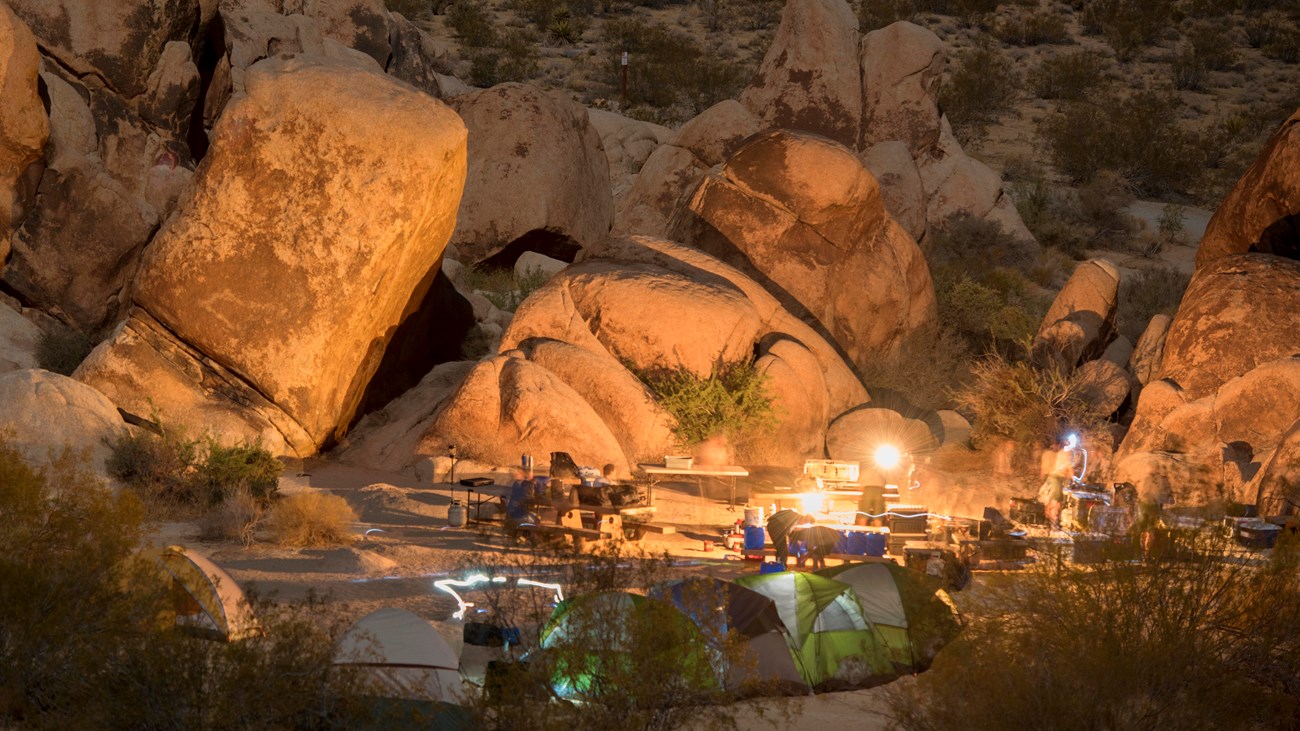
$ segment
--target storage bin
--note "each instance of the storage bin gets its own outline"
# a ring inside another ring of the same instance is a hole
[[[692,469],[694,457],[690,456],[665,456],[665,467],[669,469],[683,469],[687,470]]]
[[[786,566],[782,563],[778,562],[763,562],[760,566],[760,574],[766,574],[782,572],[786,570]]]
[[[761,526],[751,526],[744,529],[744,549],[748,551],[760,551],[764,549],[765,543],[765,529]]]

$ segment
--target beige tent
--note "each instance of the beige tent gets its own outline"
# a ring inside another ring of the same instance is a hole
[[[238,585],[230,575],[206,557],[180,546],[170,546],[160,551],[159,560],[165,572],[170,578],[177,624],[214,633],[223,640],[238,641],[260,633],[260,628],[252,616],[247,599]]]
[[[395,608],[383,608],[366,615],[353,624],[342,637],[335,661],[336,665],[364,666],[372,679],[392,697],[459,703],[462,687],[458,656],[430,623],[409,611]]]

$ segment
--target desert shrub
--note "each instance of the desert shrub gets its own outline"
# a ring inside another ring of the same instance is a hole
[[[1070,34],[1065,18],[1054,10],[1029,12],[1025,11],[1017,11],[1004,18],[995,25],[993,33],[1000,41],[1016,46],[1031,46],[1045,44],[1064,44],[1070,42]]]
[[[1117,247],[1138,231],[1140,224],[1126,209],[1136,200],[1125,179],[1110,171],[1103,171],[1081,187],[1076,192],[1080,222],[1089,227],[1091,235],[1091,243]]]
[[[490,353],[496,340],[492,333],[477,322],[467,334],[460,347],[460,356],[462,360],[477,360]]]
[[[1290,64],[1300,63],[1300,28],[1293,22],[1277,29],[1261,46],[1261,50],[1267,58],[1277,61]]]
[[[488,87],[507,82],[523,82],[534,78],[540,74],[540,54],[538,50],[539,37],[533,30],[526,28],[510,30],[495,37],[494,46],[477,49],[470,54],[470,79],[475,85]]]
[[[539,268],[529,268],[521,275],[517,275],[513,269],[501,268],[481,269],[471,269],[467,271],[466,287],[481,294],[500,309],[511,312],[515,311],[525,299],[549,280],[548,276]]]
[[[861,0],[856,8],[861,30],[865,32],[885,27],[900,20],[911,21],[916,17],[918,11],[914,0]]]
[[[896,686],[890,693],[890,705],[897,727],[910,731],[962,728],[1050,728],[1068,731],[1099,728],[1165,728],[1210,729],[1291,728],[1300,724],[1300,587],[1294,548],[1279,549],[1261,568],[1223,560],[1227,547],[1222,536],[1172,534],[1164,547],[1143,563],[1117,560],[1090,567],[1046,561],[1035,570],[991,586],[987,604],[992,610],[974,617],[961,638],[946,648],[916,684]]]
[[[275,497],[283,465],[258,443],[242,443],[225,447],[212,438],[194,439],[187,437],[182,429],[162,424],[157,434],[147,430],[137,430],[114,441],[107,468],[110,475],[136,491],[151,508],[165,512],[173,508],[217,506],[229,496],[244,491],[257,500],[268,501]]]
[[[0,512],[5,522],[0,539],[0,726],[7,728],[54,728],[134,729],[145,728],[354,728],[366,711],[362,696],[372,690],[354,675],[331,664],[338,627],[321,622],[319,606],[281,607],[253,604],[265,636],[237,643],[214,642],[159,623],[172,598],[157,567],[138,553],[143,539],[143,509],[132,491],[111,491],[86,471],[84,460],[66,456],[43,474],[35,473],[0,437]]]
[[[384,2],[386,9],[400,14],[409,19],[418,19],[430,13],[433,9],[433,2],[430,0],[385,0]]]
[[[583,17],[572,15],[566,6],[562,6],[555,11],[549,22],[545,26],[547,38],[556,43],[572,44],[580,41],[587,28],[587,22]]]
[[[70,376],[93,349],[94,345],[90,338],[81,332],[71,328],[58,328],[50,331],[42,331],[37,341],[36,358],[38,365],[42,368],[52,372]]]
[[[1187,274],[1172,269],[1154,268],[1123,279],[1119,294],[1117,330],[1135,343],[1151,319],[1158,314],[1173,315],[1177,310],[1190,278]]]
[[[629,54],[627,101],[630,111],[643,106],[655,110],[654,119],[666,123],[682,122],[721,100],[734,97],[748,78],[749,69],[726,47],[716,43],[702,46],[689,34],[669,27],[661,22],[648,22],[638,18],[606,20],[601,31],[600,53],[608,65],[606,95],[616,99],[621,92],[621,53],[626,50]]]
[[[1016,444],[1018,454],[1024,458],[1057,441],[1067,431],[1079,432],[1087,443],[1103,431],[1103,421],[1093,413],[1085,385],[1076,371],[1051,365],[1041,367],[1029,361],[1029,339],[1020,342],[1017,352],[1010,355],[991,354],[972,366],[972,377],[953,395],[960,408],[973,417],[973,438],[978,446],[1006,439]]]
[[[1018,74],[1009,60],[987,40],[982,40],[973,47],[957,56],[954,70],[940,90],[940,103],[959,139],[965,142],[974,142],[983,138],[988,127],[1010,110],[1017,96]]]
[[[483,48],[491,46],[496,42],[497,33],[491,13],[484,4],[470,0],[460,0],[447,8],[445,21],[463,48]]]
[[[201,515],[198,522],[200,537],[205,540],[239,540],[246,548],[255,542],[255,533],[266,516],[269,504],[266,500],[253,497],[248,490],[237,490],[229,495],[219,504]]]
[[[352,525],[359,518],[344,498],[336,495],[314,492],[288,494],[272,506],[267,523],[278,544],[293,547],[324,547],[350,544],[353,540]]]
[[[861,381],[871,390],[883,389],[899,393],[905,393],[912,404],[925,409],[942,409],[951,407],[951,390],[967,378],[971,358],[970,347],[964,335],[945,320],[943,325],[928,326],[915,331],[903,341],[895,352],[874,357],[860,368]]]
[[[1179,126],[1177,114],[1180,104],[1175,96],[1155,91],[1145,90],[1127,94],[1109,92],[1092,99],[1065,103],[1057,113],[1046,116],[1039,124],[1038,132],[1058,170],[1075,183],[1086,183],[1102,171],[1113,171],[1125,179],[1133,192],[1144,197],[1188,190],[1196,184],[1201,168],[1193,134]]]
[[[1282,11],[1271,10],[1262,13],[1246,17],[1243,22],[1243,28],[1248,45],[1253,48],[1262,48],[1269,44],[1280,33],[1284,33],[1288,27],[1294,27],[1294,23]]]
[[[639,371],[638,375],[654,394],[662,407],[675,418],[674,434],[683,446],[695,446],[715,436],[725,436],[733,442],[742,443],[756,436],[771,432],[775,428],[778,416],[767,388],[766,376],[758,372],[753,359],[717,365],[708,377],[701,377],[684,368]]]
[[[1104,55],[1094,51],[1075,51],[1068,53],[1047,55],[1028,75],[1027,81],[1036,96],[1046,99],[1081,100],[1099,90],[1107,81],[1107,74],[1112,64]]]
[[[1116,52],[1118,58],[1122,61],[1132,60],[1145,48],[1154,43],[1164,31],[1170,27],[1174,0],[1091,0],[1084,8],[1080,18],[1083,30],[1087,33],[1099,33]]]

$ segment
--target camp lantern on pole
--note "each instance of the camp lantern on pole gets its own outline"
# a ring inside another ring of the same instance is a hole
[[[621,57],[621,71],[622,77],[620,110],[626,109],[627,101],[627,77],[628,71],[629,55],[627,51],[623,51]]]

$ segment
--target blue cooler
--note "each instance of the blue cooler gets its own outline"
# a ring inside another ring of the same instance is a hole
[[[863,554],[868,556],[879,557],[884,556],[887,546],[888,534],[881,532],[872,532],[864,534],[864,549]]]
[[[762,551],[765,546],[765,531],[763,526],[749,526],[744,529],[744,539],[743,548],[747,551]]]
[[[760,566],[760,575],[774,573],[784,572],[787,568],[784,564],[777,562],[763,562]]]
[[[842,531],[840,540],[837,542],[834,553],[852,555],[865,555],[868,550],[868,536],[874,534],[855,531]]]

